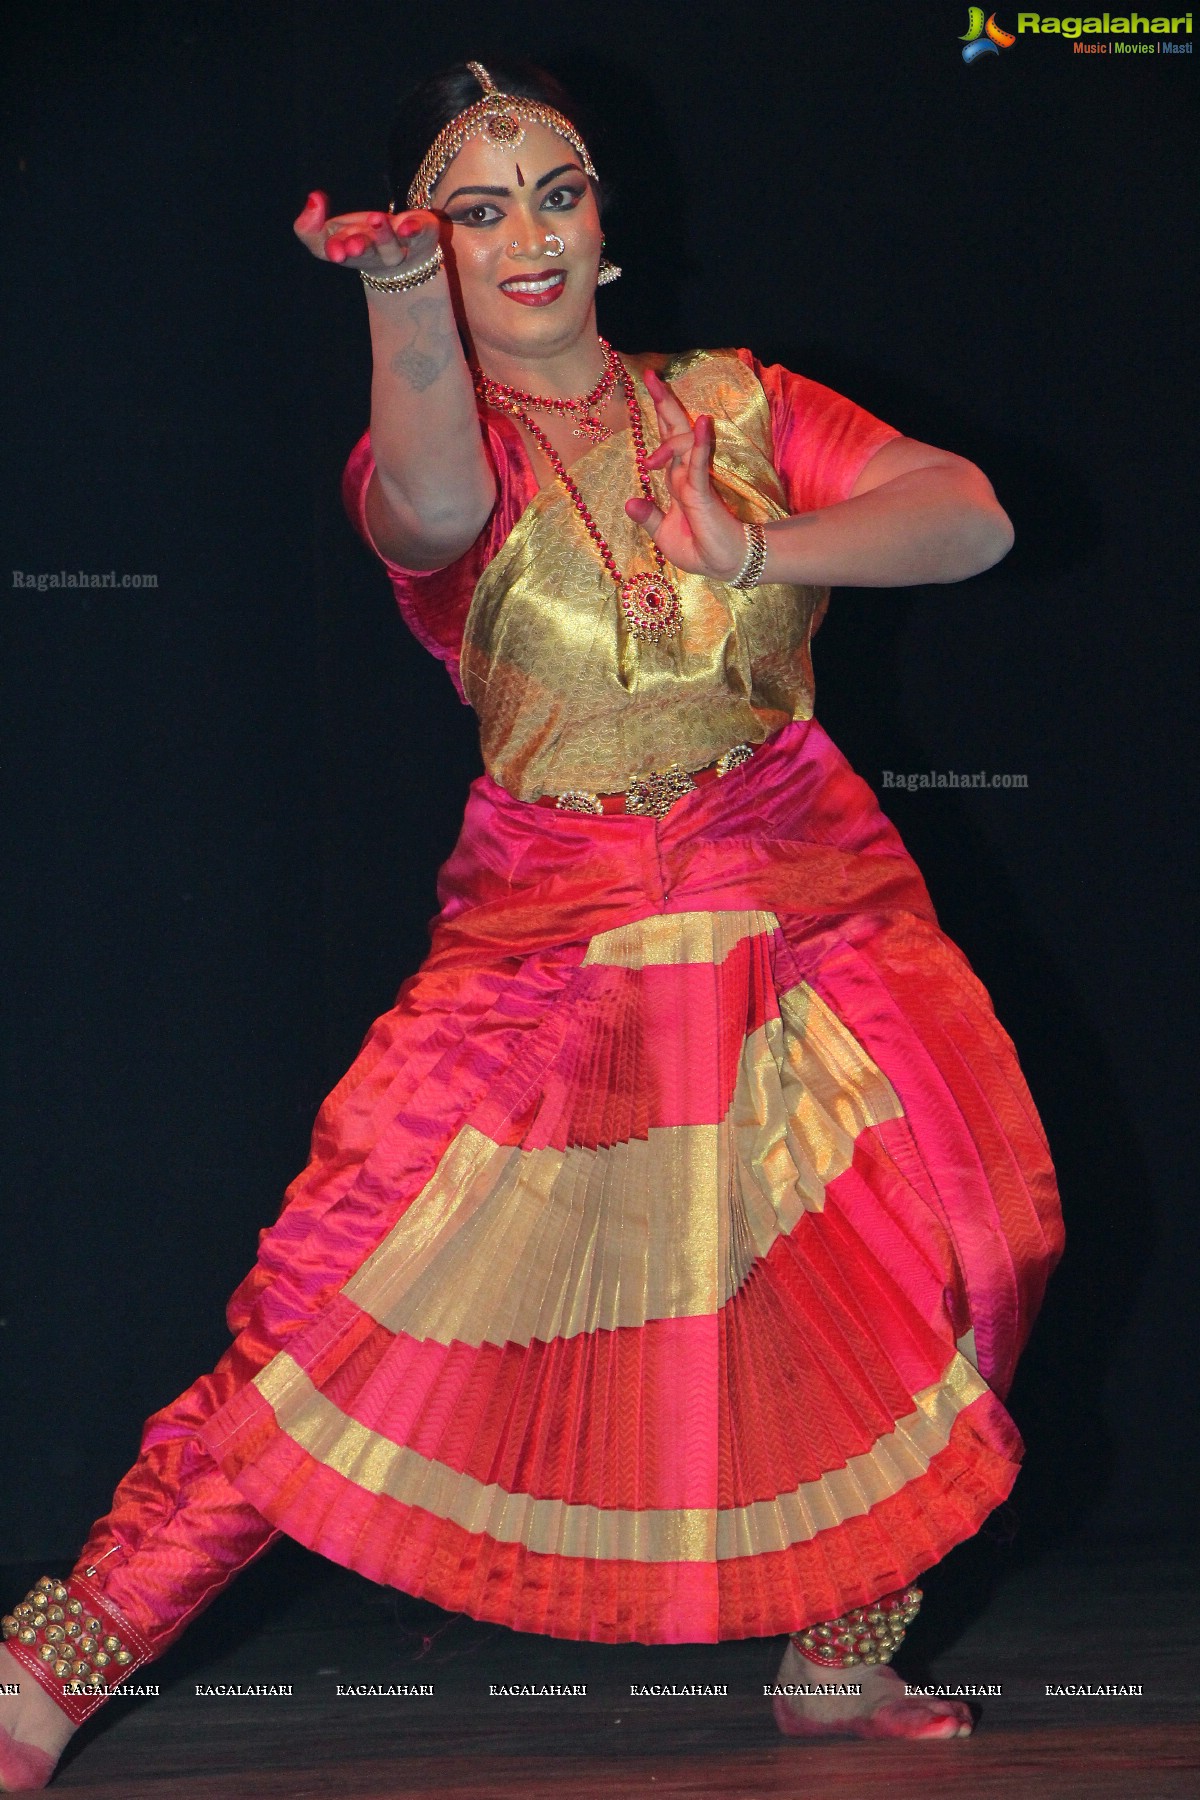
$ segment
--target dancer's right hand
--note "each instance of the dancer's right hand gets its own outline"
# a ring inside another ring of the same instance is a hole
[[[327,194],[318,190],[311,193],[293,228],[301,241],[316,258],[370,273],[381,273],[410,264],[415,267],[433,255],[439,240],[437,215],[424,209],[393,214],[375,211],[356,211],[329,217]]]

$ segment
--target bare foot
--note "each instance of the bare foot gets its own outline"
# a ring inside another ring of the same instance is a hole
[[[0,1792],[22,1792],[45,1788],[63,1751],[75,1728],[69,1718],[22,1663],[4,1646],[0,1648],[0,1690],[15,1683],[19,1685],[19,1693],[0,1693]]]
[[[905,1695],[903,1680],[887,1664],[856,1664],[844,1669],[824,1669],[800,1654],[789,1640],[775,1684],[804,1688],[861,1686],[861,1693],[773,1695],[772,1709],[779,1730],[786,1735],[799,1737],[844,1736],[867,1738],[943,1739],[970,1736],[974,1721],[968,1706],[958,1701]]]

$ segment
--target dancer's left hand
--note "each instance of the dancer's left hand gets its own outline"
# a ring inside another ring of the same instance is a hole
[[[656,411],[660,444],[647,458],[648,468],[664,470],[671,501],[664,513],[655,503],[640,496],[625,502],[626,514],[645,529],[668,561],[684,571],[727,581],[735,575],[746,557],[746,535],[742,524],[719,499],[710,476],[715,436],[712,416],[701,413],[693,420],[668,385],[649,367],[643,376]]]

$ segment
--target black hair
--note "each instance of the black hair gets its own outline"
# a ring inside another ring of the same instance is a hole
[[[483,96],[483,88],[464,62],[433,75],[408,94],[401,103],[388,141],[388,176],[390,200],[396,211],[406,210],[408,189],[427,151],[442,128]],[[555,108],[574,125],[586,144],[592,145],[588,130],[576,103],[552,74],[523,58],[500,62],[486,60],[482,63],[499,91],[540,101]]]

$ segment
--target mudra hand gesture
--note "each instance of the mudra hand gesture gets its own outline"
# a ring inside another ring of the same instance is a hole
[[[439,242],[438,219],[432,211],[418,210],[393,214],[376,211],[355,211],[329,217],[327,195],[319,190],[312,192],[292,228],[301,241],[317,259],[343,265],[373,275],[397,270],[408,264],[416,266],[433,255]]]
[[[746,555],[746,535],[742,524],[718,497],[710,474],[716,433],[711,415],[699,414],[694,420],[654,370],[647,368],[643,376],[656,412],[661,445],[645,459],[648,469],[664,469],[671,501],[665,513],[650,500],[639,496],[624,503],[627,514],[646,530],[667,560],[686,572],[727,580],[737,573]]]

